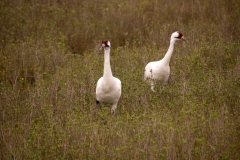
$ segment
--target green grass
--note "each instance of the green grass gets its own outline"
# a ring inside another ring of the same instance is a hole
[[[2,21],[0,39],[0,99],[0,159],[7,159],[205,159],[236,160],[240,158],[240,126],[239,110],[240,106],[240,59],[239,16],[240,3],[234,0],[217,2],[204,0],[188,2],[170,1],[111,1],[93,1],[87,1],[46,1],[29,3],[26,1],[0,2],[0,20]],[[111,64],[113,75],[119,78],[122,82],[122,95],[119,102],[116,115],[111,115],[109,106],[105,105],[101,111],[95,104],[95,91],[96,83],[103,73],[103,53],[98,53],[101,40],[109,37],[112,45],[111,52]],[[149,85],[143,81],[144,66],[149,62],[161,59],[167,50],[171,33],[177,30],[181,31],[190,43],[177,42],[170,62],[171,74],[167,84],[160,93],[160,85],[156,86],[157,93],[152,92]]]

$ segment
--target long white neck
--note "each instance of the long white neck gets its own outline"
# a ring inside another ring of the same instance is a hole
[[[112,78],[112,73],[110,65],[110,48],[106,49],[104,49],[104,72],[103,77],[106,78]]]
[[[173,52],[174,46],[174,44],[176,40],[172,39],[171,38],[170,45],[167,52],[162,60],[166,65],[169,65],[170,60]]]

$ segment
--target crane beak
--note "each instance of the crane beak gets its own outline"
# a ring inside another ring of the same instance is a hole
[[[188,42],[183,35],[181,39],[182,40],[187,43],[188,43]]]
[[[102,44],[100,48],[101,51],[105,46],[105,44]]]
[[[99,53],[102,51],[103,47],[102,44],[98,52]]]
[[[105,44],[102,44],[99,50],[99,52],[102,51],[102,50],[105,46]]]

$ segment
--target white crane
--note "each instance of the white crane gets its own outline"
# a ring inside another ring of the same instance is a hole
[[[148,80],[147,81],[151,86],[151,90],[155,92],[154,88],[155,82],[156,80],[160,80],[164,83],[166,83],[169,77],[170,73],[170,68],[169,64],[173,51],[174,47],[174,43],[178,40],[183,40],[187,42],[184,38],[183,34],[181,32],[175,31],[177,32],[172,33],[170,40],[170,45],[167,52],[164,57],[164,58],[158,61],[149,62],[145,67],[144,78],[144,80]]]
[[[100,49],[104,48],[104,68],[103,77],[102,77],[97,81],[96,92],[96,102],[99,106],[101,101],[103,103],[110,104],[111,106],[111,113],[115,113],[116,107],[117,109],[117,104],[121,95],[121,81],[117,78],[112,75],[112,73],[110,65],[110,46],[111,48],[110,41],[108,40],[104,40],[103,39],[102,44]]]

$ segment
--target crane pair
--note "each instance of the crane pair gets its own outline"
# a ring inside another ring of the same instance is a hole
[[[109,40],[104,40],[103,39],[102,44],[100,49],[104,48],[104,69],[103,76],[97,81],[96,92],[96,102],[99,106],[100,102],[102,103],[106,103],[111,105],[111,113],[115,113],[116,108],[121,95],[121,81],[117,78],[112,75],[112,73],[110,63],[110,49],[111,45]],[[167,52],[164,57],[164,58],[158,61],[149,62],[145,67],[144,76],[144,80],[148,82],[151,86],[151,90],[155,92],[154,87],[156,80],[160,80],[165,83],[166,83],[169,77],[170,73],[170,68],[169,64],[173,51],[175,42],[178,40],[182,40],[186,41],[182,33],[177,31],[173,33],[172,34],[170,40],[170,45]]]

